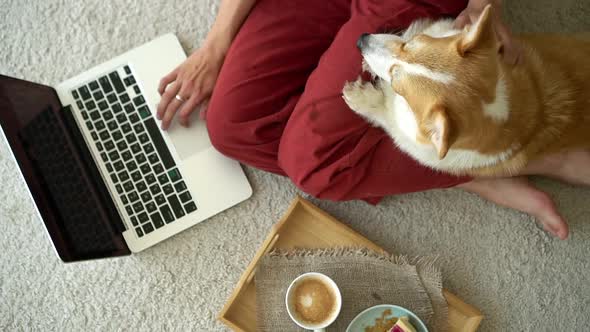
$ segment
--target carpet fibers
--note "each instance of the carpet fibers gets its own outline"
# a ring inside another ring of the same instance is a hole
[[[130,257],[63,265],[55,255],[4,140],[0,140],[0,331],[158,330],[227,331],[215,318],[240,276],[273,224],[278,220],[298,191],[287,179],[248,168],[247,173],[255,192],[251,199],[144,252]],[[590,191],[538,178],[537,184],[551,193],[570,223],[571,235],[568,241],[560,241],[546,235],[529,216],[492,205],[473,195],[457,190],[434,191],[388,198],[377,207],[360,202],[338,203],[314,200],[319,206],[392,252],[413,255],[438,255],[444,274],[445,287],[482,310],[486,317],[480,331],[587,331],[590,324]],[[216,0],[141,1],[57,0],[31,1],[0,0],[0,73],[52,85],[166,32],[176,32],[187,52],[196,49],[213,21],[218,5]],[[516,31],[590,31],[590,1],[506,0],[506,17]]]

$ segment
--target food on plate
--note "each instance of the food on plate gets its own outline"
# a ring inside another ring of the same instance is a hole
[[[391,309],[387,309],[382,312],[381,316],[375,319],[375,324],[372,326],[365,327],[364,332],[389,332],[396,323],[398,319],[397,317],[387,317],[392,315]]]
[[[408,317],[406,316],[401,316],[397,321],[390,331],[391,332],[416,332],[416,330],[411,324]]]

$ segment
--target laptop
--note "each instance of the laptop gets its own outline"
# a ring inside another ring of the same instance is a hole
[[[63,261],[68,262],[126,255],[146,249],[247,199],[252,193],[252,189],[239,163],[223,156],[211,145],[205,125],[195,112],[189,128],[183,128],[175,121],[167,131],[162,131],[155,115],[160,96],[157,91],[159,80],[183,61],[186,56],[176,36],[167,34],[95,67],[56,86],[51,87],[0,75],[0,125],[58,255]]]

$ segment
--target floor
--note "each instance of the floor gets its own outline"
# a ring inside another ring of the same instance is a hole
[[[221,331],[227,329],[217,321],[216,317],[240,276],[273,224],[278,220],[298,191],[287,179],[248,168],[247,173],[255,192],[251,199],[151,249],[131,257],[64,265],[56,257],[4,141],[0,140],[0,324],[0,330],[70,331],[85,330],[136,330]],[[480,331],[505,331],[510,329],[526,331],[583,331],[590,327],[590,210],[590,191],[539,178],[536,183],[551,193],[570,222],[571,238],[562,242],[548,236],[526,215],[494,206],[473,195],[456,190],[436,191],[389,198],[376,207],[360,202],[338,203],[314,200],[319,206],[390,251],[412,255],[436,255],[444,272],[445,287],[480,309],[486,317]],[[166,32],[175,31],[187,51],[195,50],[213,21],[218,4],[216,0],[180,0],[172,2],[153,0],[20,1],[0,0],[0,73],[49,84],[55,84],[85,69]],[[516,31],[590,31],[590,1],[519,0],[506,2],[506,17]]]

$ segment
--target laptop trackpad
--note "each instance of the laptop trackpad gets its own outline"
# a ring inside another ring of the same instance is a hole
[[[175,116],[167,132],[169,137],[181,159],[183,160],[212,146],[211,145],[207,131],[205,122],[198,117],[199,109],[192,113],[189,121],[190,125],[188,128],[182,127]],[[157,123],[161,126],[161,121]]]

